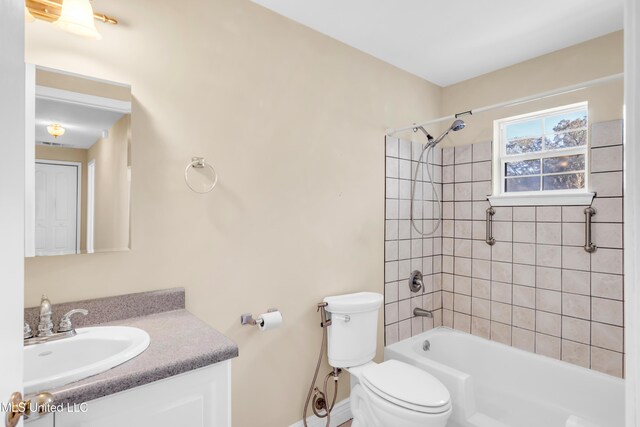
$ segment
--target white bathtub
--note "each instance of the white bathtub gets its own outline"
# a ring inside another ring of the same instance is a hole
[[[385,359],[397,359],[426,370],[440,380],[450,391],[453,404],[453,411],[449,427],[624,427],[624,380],[550,358],[534,354],[468,334],[440,327],[392,345],[385,348]],[[424,340],[430,341],[430,351],[423,351]]]

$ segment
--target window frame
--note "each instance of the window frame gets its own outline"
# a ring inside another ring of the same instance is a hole
[[[590,164],[589,111],[588,104],[586,101],[494,120],[493,165],[493,192],[489,199],[494,206],[521,205],[589,205],[594,195],[589,190]],[[583,110],[587,110],[586,142],[584,146],[544,150],[544,128],[540,128],[543,139],[543,151],[508,155],[506,151],[507,143],[506,130],[509,125],[540,119],[544,127],[544,118],[563,113],[570,113]],[[568,172],[543,174],[543,161],[547,158],[575,155],[584,154],[585,162],[584,174],[585,178],[585,186],[580,189],[543,190],[542,181],[544,176],[561,175]],[[541,182],[540,191],[530,191],[506,192],[506,175],[505,163],[541,159],[541,173],[533,175],[522,175],[517,177],[540,177]]]

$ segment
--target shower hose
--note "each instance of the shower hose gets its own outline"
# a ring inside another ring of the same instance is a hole
[[[421,152],[413,175],[411,196],[410,211],[410,217],[412,228],[419,234],[424,237],[431,236],[436,232],[440,225],[442,220],[441,209],[441,203],[439,195],[435,187],[429,165],[429,157],[431,154],[435,145],[427,143]],[[420,170],[420,166],[425,150],[426,152],[425,165],[430,184],[434,195],[437,206],[437,221],[431,232],[425,233],[422,231],[424,226],[419,229],[416,225],[416,222],[414,216],[414,204],[416,187],[418,171]]]

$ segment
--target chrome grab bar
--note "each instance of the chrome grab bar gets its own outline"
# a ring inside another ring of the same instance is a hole
[[[589,253],[593,253],[597,250],[597,246],[592,242],[592,216],[596,214],[596,210],[592,207],[588,207],[584,209],[585,219],[585,241],[584,250]]]
[[[493,217],[494,216],[496,212],[494,208],[493,207],[489,207],[486,211],[486,237],[485,242],[489,245],[493,246],[496,242],[492,235],[493,235],[492,229]]]

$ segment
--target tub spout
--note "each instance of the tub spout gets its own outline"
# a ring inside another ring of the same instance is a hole
[[[423,309],[416,307],[413,311],[414,316],[426,317],[431,318],[433,317],[433,313],[431,311]]]

